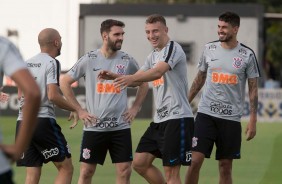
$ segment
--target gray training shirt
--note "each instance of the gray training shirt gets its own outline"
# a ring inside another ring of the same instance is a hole
[[[99,49],[87,53],[78,60],[77,62],[70,70],[67,74],[71,76],[74,80],[78,80],[79,78],[84,77],[85,81],[86,95],[86,107],[88,112],[93,115],[97,116],[99,120],[96,126],[90,127],[84,127],[84,131],[112,131],[130,128],[129,122],[125,122],[122,115],[127,109],[127,89],[121,90],[113,85],[113,80],[98,81],[97,76],[101,70],[108,70],[114,73],[122,75],[134,74],[139,68],[137,62],[130,56],[128,54],[121,51],[117,51],[116,55],[110,58],[105,58]]]
[[[26,65],[36,81],[40,89],[41,93],[41,103],[40,108],[38,113],[38,117],[45,118],[54,118],[55,120],[55,115],[54,104],[48,99],[47,88],[48,84],[55,84],[59,85],[60,65],[59,61],[58,61],[50,56],[46,53],[40,53],[26,61]],[[22,96],[20,102],[20,104],[18,120],[22,120],[22,109],[24,105],[24,96]]]
[[[26,67],[18,50],[11,42],[6,39],[2,37],[0,37],[0,88],[3,84],[3,75],[11,76],[12,75],[17,71],[21,69],[26,69]],[[10,170],[11,168],[10,164],[10,160],[8,160],[0,148],[0,175]],[[0,130],[0,143],[2,143],[2,134]]]
[[[150,53],[141,69],[145,71],[152,68],[159,62],[165,62],[169,64],[170,70],[165,73],[161,78],[156,80],[152,82],[153,88],[154,97],[155,105],[156,109],[154,117],[154,122],[157,123],[163,122],[172,119],[176,119],[188,117],[194,117],[187,97],[188,93],[187,67],[186,56],[181,46],[177,42],[173,41],[169,41],[165,47],[160,51],[158,51],[155,49]]]
[[[206,44],[198,65],[199,71],[207,72],[207,76],[200,102],[199,101],[198,112],[204,113],[216,117],[229,120],[238,121],[240,122],[241,117],[243,113],[244,105],[246,81],[247,78],[255,78],[260,76],[260,73],[255,54],[250,48],[240,43],[233,49],[225,49],[221,47],[221,42],[217,41]]]

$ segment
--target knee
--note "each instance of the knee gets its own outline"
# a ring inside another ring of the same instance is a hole
[[[143,174],[145,173],[147,169],[145,168],[148,168],[144,165],[145,164],[137,161],[133,161],[132,166],[134,170],[138,173],[142,175]]]
[[[131,174],[132,170],[130,165],[128,166],[126,166],[119,169],[118,170],[117,172],[118,176],[125,178],[129,178]]]
[[[220,175],[224,177],[230,177],[232,172],[232,161],[228,161],[230,160],[226,161],[220,161],[219,163],[219,167]]]
[[[95,170],[96,169],[92,168],[86,167],[88,168],[81,168],[80,171],[80,176],[84,178],[91,178],[94,174]]]
[[[72,175],[74,170],[73,164],[72,163],[70,159],[67,159],[62,162],[58,164],[57,165],[58,170],[66,173],[69,175]]]

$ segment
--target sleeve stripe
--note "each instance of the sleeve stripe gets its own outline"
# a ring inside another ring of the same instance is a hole
[[[256,56],[253,50],[245,45],[241,43],[240,42],[241,46],[242,46],[248,49],[252,52],[255,59],[256,65],[258,70],[259,76],[260,77],[261,77],[261,73],[260,70]]]
[[[60,76],[60,64],[58,60],[56,58],[55,61],[56,59],[57,71],[57,83],[59,87],[60,85],[59,81],[61,80],[59,80]]]
[[[174,44],[173,40],[172,42],[171,40],[170,43],[168,54],[165,60],[166,63],[168,63],[169,59],[171,56],[173,50]]]

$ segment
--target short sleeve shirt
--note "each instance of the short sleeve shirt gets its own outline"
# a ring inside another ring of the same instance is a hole
[[[154,123],[160,123],[172,119],[177,119],[187,117],[194,117],[187,97],[188,93],[187,65],[186,56],[181,46],[177,42],[173,41],[169,41],[165,47],[161,50],[154,50],[150,53],[141,69],[145,71],[149,69],[154,68],[158,62],[166,62],[170,66],[170,70],[168,71],[159,79],[152,81],[154,97],[155,106],[156,108],[154,118]]]
[[[29,70],[33,76],[39,87],[41,92],[41,103],[40,108],[38,113],[38,117],[47,118],[55,118],[55,113],[54,104],[49,100],[47,90],[49,84],[54,84],[59,85],[60,65],[59,61],[53,58],[46,53],[40,53],[26,61],[26,64]],[[24,97],[25,96],[21,97],[20,104],[18,120],[22,120],[22,108],[24,108]]]
[[[112,131],[130,128],[129,122],[125,121],[122,115],[127,109],[127,90],[122,90],[119,88],[114,86],[113,80],[106,80],[100,81],[97,79],[98,75],[101,70],[107,70],[117,74],[122,75],[134,74],[139,68],[139,67],[135,59],[126,53],[121,51],[117,51],[116,55],[106,59],[99,49],[87,53],[78,60],[77,62],[70,70],[67,74],[71,76],[74,80],[78,80],[79,78],[84,77],[85,81],[86,97],[86,107],[89,113],[93,114],[99,118],[99,120],[96,126],[90,127],[84,127],[84,131]]]
[[[236,47],[232,49],[223,49],[219,41],[216,41],[206,44],[198,65],[199,71],[207,72],[207,76],[200,102],[199,101],[198,112],[204,113],[216,117],[239,122],[243,113],[243,108],[245,97],[246,80],[249,78],[255,78],[261,76],[255,54],[250,48],[239,42]]]

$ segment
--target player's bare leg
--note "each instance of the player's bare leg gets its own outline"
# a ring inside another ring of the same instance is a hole
[[[219,174],[220,172],[219,184],[232,184],[232,161],[234,160],[230,159],[222,159],[220,160],[219,161]]]
[[[54,162],[54,164],[57,168],[58,170],[58,174],[56,178],[54,183],[57,184],[71,184],[73,173],[73,167],[72,163],[71,158],[67,158],[62,162]]]
[[[177,166],[167,167],[169,166],[164,166],[165,173],[166,183],[169,184],[181,184],[180,173],[180,167],[182,166],[178,165]]]
[[[192,155],[192,160],[191,165],[188,169],[185,178],[185,184],[198,184],[200,172],[201,167],[203,163],[205,156],[205,155],[199,152],[194,152],[193,150]]]
[[[40,179],[41,173],[41,168],[43,167],[26,167],[26,177],[25,184],[38,184]]]
[[[90,164],[82,162],[81,161],[80,168],[80,173],[79,177],[78,184],[91,184],[91,182],[92,178],[95,173],[96,168],[97,164]]]
[[[124,162],[122,163],[118,163],[114,164],[116,165],[116,184],[129,184],[130,182],[131,170],[132,172],[131,166],[131,162]]]
[[[160,170],[153,165],[152,164],[152,163],[155,158],[155,156],[149,153],[135,153],[134,159],[133,162],[133,167],[136,172],[146,179],[148,183],[153,184],[164,184],[165,182],[165,180]]]

